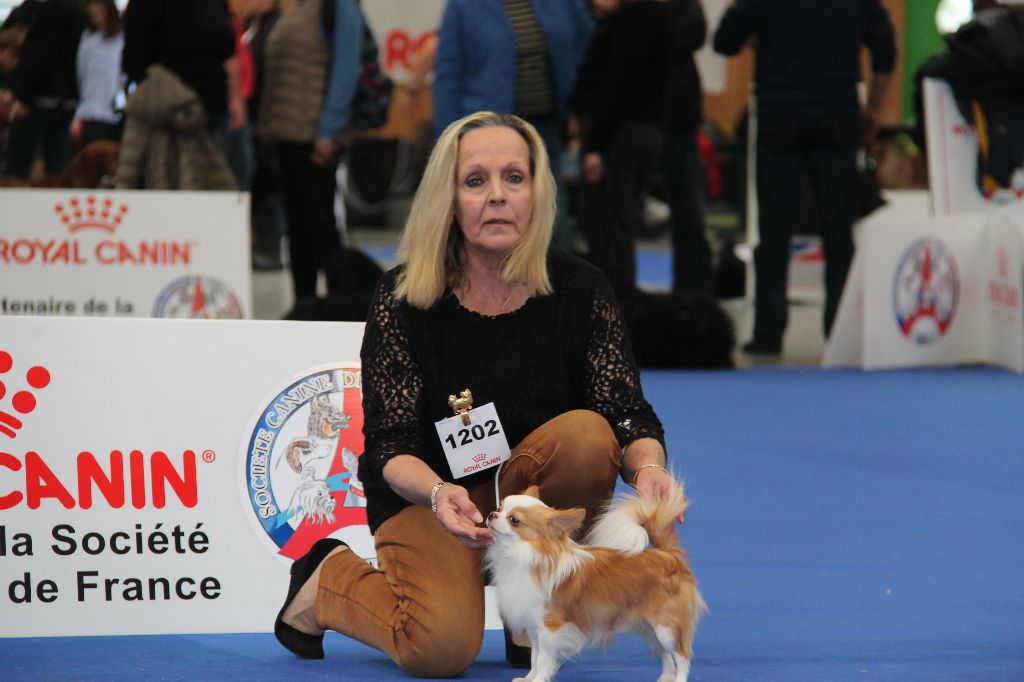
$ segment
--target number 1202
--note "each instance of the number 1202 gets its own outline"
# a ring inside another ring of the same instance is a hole
[[[445,442],[449,444],[452,449],[469,444],[477,440],[496,435],[500,433],[495,420],[487,420],[483,425],[475,423],[472,427],[459,429],[455,434],[450,434],[445,437]]]

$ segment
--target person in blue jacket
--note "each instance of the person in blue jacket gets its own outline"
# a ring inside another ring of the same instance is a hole
[[[451,123],[469,114],[482,110],[516,114],[531,123],[541,136],[556,169],[565,146],[566,106],[589,41],[594,22],[583,0],[449,0],[443,13],[435,62],[434,105],[435,129],[438,135]],[[563,183],[556,171],[558,202],[552,246],[571,250],[573,243]]]

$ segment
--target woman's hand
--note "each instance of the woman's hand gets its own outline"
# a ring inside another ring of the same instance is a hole
[[[665,467],[666,457],[665,452],[660,442],[652,438],[640,438],[630,444],[625,450],[623,460],[623,479],[634,487],[642,498],[652,499],[668,497],[678,483]],[[677,520],[682,521],[681,517]]]
[[[635,487],[640,497],[652,499],[666,498],[671,494],[673,487],[680,485],[665,469],[658,465],[652,465],[637,470]],[[676,519],[677,523],[682,523],[685,515],[681,514]]]
[[[636,475],[635,484],[636,489],[641,497],[648,498],[654,498],[665,497],[670,493],[675,482],[665,469],[658,466],[646,466],[638,471]]]
[[[483,548],[493,543],[493,538],[489,529],[477,526],[483,522],[483,516],[471,500],[466,489],[455,484],[447,483],[438,489],[436,497],[437,508],[436,516],[441,525],[465,547],[473,549]]]
[[[315,164],[321,166],[326,166],[333,162],[338,152],[338,147],[331,139],[325,138],[318,138],[313,145],[311,156],[311,161]]]

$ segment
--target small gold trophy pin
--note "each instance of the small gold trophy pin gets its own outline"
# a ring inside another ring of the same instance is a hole
[[[457,396],[453,394],[449,396],[448,403],[453,410],[454,414],[461,416],[464,425],[468,425],[471,421],[467,412],[473,408],[473,399],[471,391],[467,388],[462,391]]]

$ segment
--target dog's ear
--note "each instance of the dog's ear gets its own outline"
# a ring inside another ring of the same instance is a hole
[[[521,494],[538,499],[540,499],[539,490],[538,486],[534,485],[531,485]]]
[[[581,508],[575,508],[566,510],[559,510],[552,514],[550,526],[560,535],[566,535],[579,527],[582,523],[586,515],[585,509]]]

